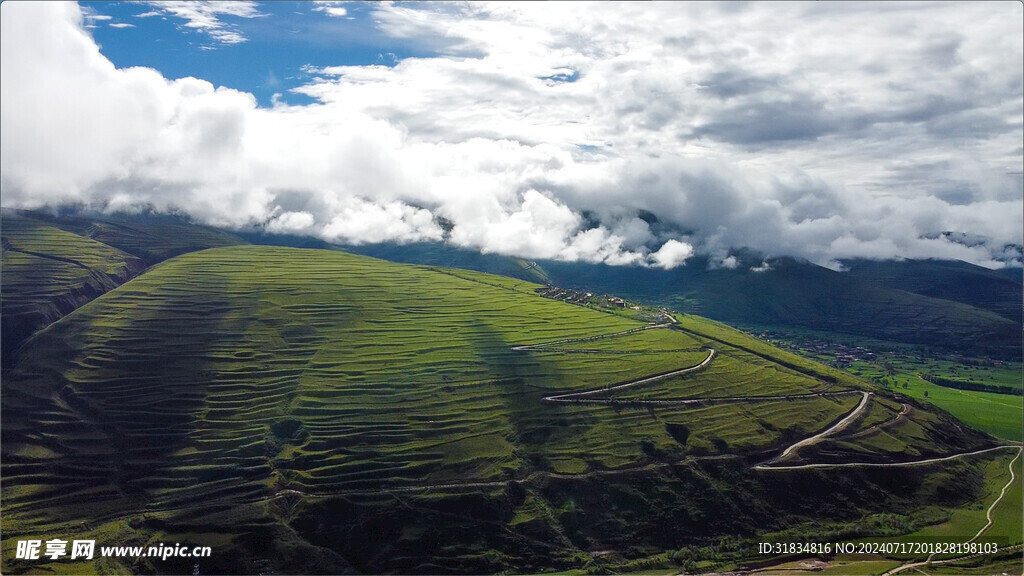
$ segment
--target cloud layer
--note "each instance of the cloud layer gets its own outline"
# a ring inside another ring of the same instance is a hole
[[[831,266],[841,258],[954,258],[994,267],[1007,260],[1006,244],[1022,244],[1023,49],[1020,3],[852,4],[475,4],[376,5],[373,20],[382,33],[437,56],[405,59],[392,66],[333,66],[314,69],[312,81],[295,90],[316,99],[313,105],[258,108],[253,96],[193,78],[169,80],[150,68],[117,69],[99,52],[75,3],[2,3],[0,178],[3,205],[25,207],[77,203],[109,210],[149,207],[184,211],[203,221],[226,226],[264,226],[269,231],[308,234],[339,242],[444,240],[460,246],[527,257],[673,267],[702,252],[729,268],[731,250],[749,246],[769,256],[793,255]],[[238,33],[220,22],[221,4],[181,2],[168,9],[225,43]],[[234,16],[258,16],[258,5],[229,3]],[[981,241],[957,241],[961,232]]]

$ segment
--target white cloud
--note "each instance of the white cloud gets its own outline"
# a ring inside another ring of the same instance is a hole
[[[197,30],[208,35],[218,43],[226,45],[242,43],[246,41],[245,36],[234,26],[221,20],[222,15],[241,18],[254,18],[262,16],[255,2],[240,0],[178,0],[170,1],[148,2],[153,10],[137,17],[144,17],[161,13],[185,20],[184,27]]]
[[[407,241],[442,238],[441,218],[452,223],[447,242],[490,252],[530,257],[672,267],[699,251],[725,267],[740,266],[729,250],[749,246],[769,256],[795,255],[833,266],[838,258],[949,257],[996,267],[1007,256],[1004,245],[1024,243],[1021,151],[1024,50],[1018,4],[857,5],[575,4],[373,4],[373,22],[413,53],[437,53],[433,58],[406,57],[392,66],[324,66],[298,91],[317,99],[316,105],[257,107],[253,96],[192,78],[170,81],[148,68],[115,69],[83,29],[83,13],[72,3],[3,3],[0,153],[5,207],[77,202],[98,207],[180,209],[206,222],[235,226],[254,224],[346,242]],[[226,19],[262,16],[254,3],[153,2],[151,14],[165,14],[223,44],[245,40]],[[970,247],[940,235],[947,230],[985,237]]]
[[[323,12],[328,15],[334,17],[344,17],[348,14],[347,9],[343,6],[346,2],[336,1],[314,1],[314,11]]]
[[[358,244],[394,241],[399,243],[436,240],[442,239],[442,230],[433,220],[431,213],[425,209],[417,208],[398,202],[390,202],[383,205],[358,199],[350,199],[344,203],[328,224],[323,228],[321,236],[328,241]]]
[[[309,231],[313,226],[315,222],[314,216],[310,212],[301,211],[299,212],[285,212],[275,217],[267,223],[266,229],[270,232],[275,233],[300,233]]]
[[[136,27],[132,24],[128,23],[122,23],[117,22],[109,24],[110,27],[115,28],[132,28]]]
[[[687,243],[672,239],[666,242],[655,252],[648,257],[653,265],[668,270],[681,265],[694,254],[694,250],[693,246]]]

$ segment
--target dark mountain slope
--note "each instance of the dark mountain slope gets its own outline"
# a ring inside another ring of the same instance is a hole
[[[844,262],[849,274],[857,279],[926,296],[959,302],[994,312],[1017,323],[1021,323],[1024,304],[1022,293],[1022,269],[1009,269],[996,271],[959,261],[918,260],[890,261],[850,260]]]
[[[11,215],[20,215],[44,222],[52,226],[111,246],[140,258],[149,266],[180,254],[216,247],[243,244],[247,243],[230,232],[192,222],[179,216],[150,213],[134,214],[86,214],[56,215],[41,211],[11,211]]]

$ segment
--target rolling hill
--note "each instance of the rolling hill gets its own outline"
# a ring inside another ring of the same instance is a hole
[[[2,222],[2,264],[3,272],[2,295],[2,359],[9,359],[14,350],[34,331],[53,322],[82,304],[128,280],[146,267],[138,258],[100,242],[62,230],[37,220],[4,214]]]
[[[54,214],[43,211],[5,211],[5,216],[30,218],[77,235],[83,236],[113,247],[139,258],[149,266],[179,254],[215,247],[236,245],[246,243],[230,232],[195,223],[182,216],[146,212],[140,213],[119,213],[105,214],[78,212]]]
[[[322,572],[481,573],[627,565],[670,550],[689,549],[715,569],[744,561],[755,538],[781,531],[814,533],[823,523],[845,538],[903,531],[936,522],[935,506],[960,506],[983,494],[985,463],[999,456],[1000,443],[914,400],[900,399],[844,373],[769,346],[720,324],[688,315],[662,325],[635,320],[628,309],[606,312],[540,297],[536,283],[468,271],[396,264],[335,251],[235,245],[170,258],[34,334],[5,375],[2,401],[4,538],[94,537],[101,543],[185,542],[214,547],[213,557],[199,562],[201,573]],[[32,570],[193,573],[193,561],[137,559],[39,565],[16,560],[4,548],[4,573]]]
[[[40,211],[5,210],[0,213],[0,235],[2,239],[2,345],[0,364],[10,364],[14,353],[31,334],[94,298],[134,277],[150,265],[182,253],[218,246],[241,244],[242,240],[226,232],[188,222],[179,218],[155,215],[55,215]]]
[[[790,327],[842,333],[969,354],[989,355],[1009,359],[1020,359],[1022,345],[1020,315],[1024,296],[1020,282],[1015,282],[1005,274],[962,263],[932,261],[892,263],[853,261],[849,272],[839,272],[790,258],[770,258],[768,270],[752,271],[763,262],[758,255],[741,253],[741,264],[733,269],[710,267],[707,257],[696,256],[674,270],[551,261],[528,262],[496,255],[477,255],[470,251],[436,243],[346,246],[345,250],[401,262],[462,267],[589,291],[616,294],[727,322]]]

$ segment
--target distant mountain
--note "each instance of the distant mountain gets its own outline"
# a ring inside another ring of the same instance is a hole
[[[327,242],[314,237],[291,234],[274,234],[259,230],[254,229],[250,230],[235,231],[234,235],[252,244],[261,245],[301,248],[326,249],[335,249],[335,246]]]
[[[865,281],[926,296],[959,302],[994,312],[1019,324],[1022,320],[1022,269],[1010,268],[996,271],[959,261],[919,260],[887,261],[859,260],[843,261],[850,275]]]
[[[669,271],[650,269],[618,269],[555,263],[544,265],[553,277],[575,285],[589,285],[597,289],[665,303],[683,311],[725,321],[782,326],[790,326],[851,334],[972,353],[1012,357],[1020,356],[1021,337],[1020,324],[988,310],[953,300],[931,297],[893,288],[790,258],[770,260],[768,270],[757,273],[746,267],[709,270],[706,263],[696,259],[686,266]]]
[[[1021,285],[997,272],[960,262],[925,261],[892,263],[850,262],[851,272],[837,272],[793,257],[764,260],[758,253],[740,251],[735,268],[712,267],[706,257],[694,257],[684,265],[671,270],[638,267],[550,261],[531,263],[497,255],[484,255],[438,243],[407,245],[371,245],[344,248],[349,251],[400,262],[450,266],[503,274],[533,281],[544,281],[533,275],[537,270],[555,285],[632,298],[723,321],[830,331],[967,353],[1019,359],[1021,352]]]
[[[999,276],[1009,280],[1019,285],[1024,283],[1024,271],[1020,268],[1005,268],[993,271]]]

